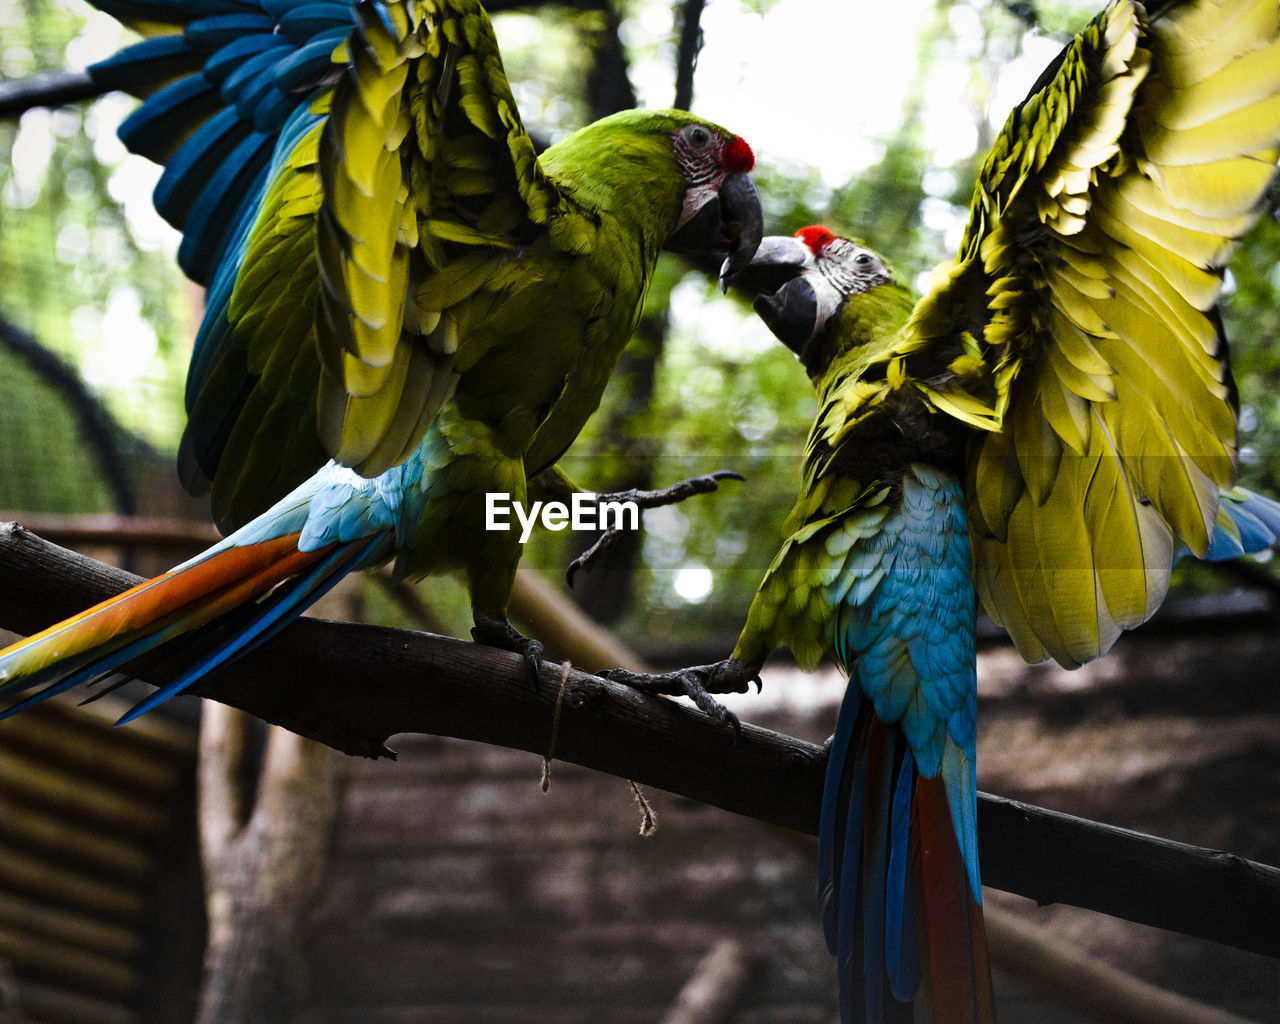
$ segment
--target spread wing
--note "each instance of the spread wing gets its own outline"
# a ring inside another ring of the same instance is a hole
[[[103,80],[149,96],[123,132],[129,146],[167,165],[155,198],[162,213],[184,232],[181,263],[189,275],[210,287],[208,310],[193,353],[187,392],[189,422],[182,453],[184,479],[193,490],[212,484],[215,515],[224,526],[243,522],[315,470],[330,455],[372,477],[402,460],[413,449],[452,390],[458,337],[453,310],[481,289],[506,287],[513,252],[544,232],[555,213],[558,247],[573,248],[575,215],[542,171],[515,107],[489,20],[476,0],[364,0],[356,4],[268,0],[124,0],[121,15],[168,29],[95,70]]]
[[[1242,234],[1258,219],[1275,172],[1280,138],[1280,47],[1277,0],[1201,0],[1153,5],[1149,15],[1132,0],[1116,0],[1075,39],[1011,116],[981,172],[961,253],[917,307],[907,330],[917,342],[981,350],[994,397],[983,411],[964,410],[969,423],[986,428],[969,447],[966,484],[978,590],[988,611],[1007,628],[1025,658],[1075,665],[1104,652],[1121,632],[1148,617],[1163,599],[1176,541],[1203,555],[1213,532],[1220,491],[1234,475],[1236,399],[1217,307],[1225,265]]]

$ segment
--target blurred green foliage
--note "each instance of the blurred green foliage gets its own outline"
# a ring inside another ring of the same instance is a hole
[[[94,513],[112,510],[112,497],[103,476],[102,468],[80,436],[80,427],[64,395],[58,392],[20,356],[0,348],[0,490],[0,509],[65,513]]]
[[[173,448],[182,423],[181,384],[189,348],[193,292],[184,288],[173,258],[176,235],[144,204],[156,172],[147,161],[128,155],[115,137],[115,127],[134,103],[114,94],[81,106],[30,110],[18,121],[0,121],[0,316],[37,337],[44,346],[78,364],[89,385],[122,423],[161,447]],[[0,80],[23,76],[35,70],[59,69],[102,44],[102,15],[89,22],[90,8],[80,1],[0,4]]]

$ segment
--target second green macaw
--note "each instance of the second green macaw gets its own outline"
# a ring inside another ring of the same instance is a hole
[[[1010,116],[980,174],[961,248],[918,300],[877,254],[820,226],[765,240],[739,281],[756,293],[755,310],[797,355],[818,391],[819,407],[804,454],[802,489],[730,660],[660,676],[608,673],[652,692],[686,692],[706,705],[712,693],[743,689],[775,648],[786,644],[806,669],[829,657],[849,678],[831,747],[820,815],[819,881],[827,943],[837,963],[843,1021],[909,1021],[920,990],[936,1022],[985,1022],[995,1017],[982,919],[976,819],[976,606],[978,598],[1027,659],[1075,667],[1099,655],[1161,605],[1174,561],[1185,554],[1219,560],[1272,546],[1280,535],[1280,504],[1235,487],[1237,402],[1218,305],[1226,263],[1243,233],[1263,213],[1280,154],[1280,9],[1275,0],[1196,0],[1148,5],[1116,0],[1075,39]]]
[[[536,662],[540,647],[513,630],[505,616],[521,548],[517,531],[486,530],[486,493],[501,492],[523,503],[529,481],[554,467],[594,409],[638,318],[661,249],[727,252],[725,278],[750,261],[763,227],[748,143],[719,126],[681,111],[628,111],[598,121],[537,154],[519,119],[488,17],[476,0],[361,0],[352,4],[298,0],[98,0],[152,36],[93,70],[98,79],[146,98],[120,131],[130,148],[167,165],[156,191],[156,207],[184,233],[179,262],[210,294],[191,362],[180,467],[191,489],[211,488],[215,517],[231,533],[224,541],[174,570],[0,653],[0,698],[43,687],[23,704],[127,667],[136,656],[247,605],[214,651],[133,711],[138,714],[275,633],[348,572],[392,560],[400,577],[458,571],[469,585],[477,638],[520,651]]]

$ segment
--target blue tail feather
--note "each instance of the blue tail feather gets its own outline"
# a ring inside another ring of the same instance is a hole
[[[901,743],[901,764],[894,787],[890,827],[891,831],[889,863],[886,890],[886,964],[893,997],[899,1001],[908,1002],[914,998],[920,984],[919,951],[915,927],[914,885],[909,868],[911,858],[910,843],[910,816],[916,770],[915,761],[909,748]]]
[[[155,649],[184,632],[184,628],[180,622],[146,635],[108,654],[99,656],[93,651],[69,664],[58,665],[52,673],[36,673],[24,680],[20,692],[40,685],[46,679],[53,678],[47,686],[16,704],[0,712],[1,721],[45,700],[71,690],[78,686],[104,679],[129,662]],[[70,669],[70,675],[61,675]]]
[[[824,785],[819,830],[819,894],[824,901],[823,922],[828,949],[834,956],[837,952],[838,918],[841,909],[838,891],[845,866],[845,857],[851,853],[855,856],[850,877],[856,877],[857,867],[856,856],[860,853],[861,843],[847,844],[845,840],[848,821],[860,824],[862,817],[861,803],[863,785],[856,765],[853,772],[848,771],[848,761],[859,722],[861,699],[856,686],[850,685],[842,703],[829,754]]]
[[[349,574],[385,558],[390,546],[386,536],[373,536],[361,543],[338,547],[307,573],[281,584],[270,596],[259,603],[252,619],[186,669],[182,674],[141,701],[118,720],[117,725],[126,724],[179,693],[219,666],[243,655],[275,636]]]
[[[866,782],[861,839],[863,850],[858,900],[853,900],[852,894],[841,894],[855,904],[862,936],[862,980],[866,1019],[877,1024],[885,1018],[886,936],[886,880],[888,869],[890,834],[889,821],[892,811],[892,740],[873,723],[867,734],[867,745],[862,756],[865,762]],[[846,836],[846,843],[852,843],[852,837]]]
[[[819,831],[820,855],[819,880],[827,945],[836,960],[842,1021],[864,1020],[876,1024],[911,1020],[911,1003],[919,988],[921,973],[912,852],[912,801],[917,767],[900,729],[880,722],[855,681],[850,684],[842,704],[828,762]]]

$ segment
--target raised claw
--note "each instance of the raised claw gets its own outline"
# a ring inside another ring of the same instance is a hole
[[[708,493],[717,490],[720,481],[730,479],[742,481],[746,478],[735,471],[718,470],[711,473],[683,480],[665,488],[654,490],[631,489],[593,496],[597,506],[606,503],[633,503],[643,511],[681,502],[695,495]],[[621,527],[608,527],[586,551],[572,560],[566,570],[566,584],[572,589],[578,570],[589,571],[616,542],[621,531]]]
[[[605,529],[589,548],[570,562],[566,570],[566,582],[569,588],[573,588],[576,574],[579,570],[589,571],[594,565],[616,542],[621,532],[616,526]]]

